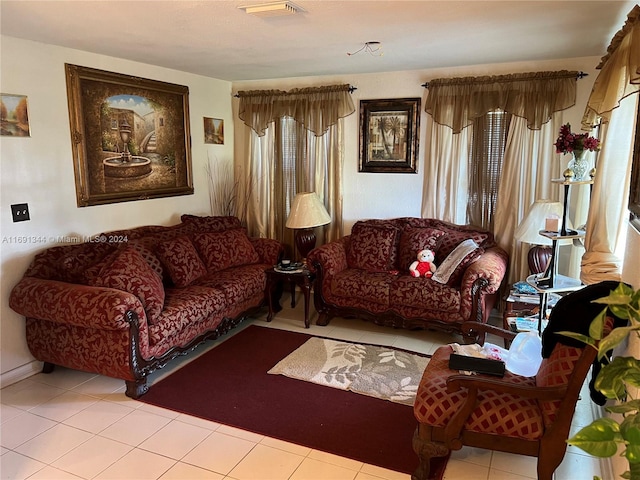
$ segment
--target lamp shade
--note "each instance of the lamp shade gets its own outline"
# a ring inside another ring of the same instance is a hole
[[[296,195],[293,201],[289,215],[285,224],[286,228],[299,229],[311,228],[327,224],[331,222],[331,218],[326,209],[315,192],[304,192]]]
[[[563,206],[560,202],[544,199],[540,199],[535,201],[525,218],[515,231],[514,236],[519,241],[533,245],[552,245],[552,240],[539,234],[539,230],[545,230],[545,223],[547,218],[557,217],[562,222]]]

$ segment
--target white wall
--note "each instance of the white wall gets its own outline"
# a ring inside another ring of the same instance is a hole
[[[210,210],[205,166],[208,157],[229,161],[233,160],[233,123],[231,107],[231,83],[144,64],[2,36],[1,41],[1,92],[27,96],[31,131],[31,138],[0,137],[0,172],[1,300],[0,320],[1,354],[0,360],[3,384],[30,372],[32,359],[25,345],[24,319],[8,307],[9,293],[26,269],[36,252],[55,245],[57,237],[89,236],[105,231],[151,224],[175,225],[182,213],[209,214]],[[74,64],[156,80],[188,86],[191,130],[194,194],[190,195],[78,208],[76,201],[64,64]],[[203,116],[225,119],[225,145],[204,144]],[[31,221],[12,223],[10,204],[29,203]],[[27,242],[15,243],[21,237],[27,237]]]
[[[357,87],[352,96],[356,109],[355,113],[345,118],[344,174],[344,210],[345,234],[357,220],[368,218],[389,218],[403,216],[420,216],[425,154],[428,147],[426,140],[426,125],[430,117],[423,111],[427,91],[421,85],[434,78],[492,75],[540,71],[571,70],[583,71],[591,75],[577,82],[577,95],[576,106],[565,111],[564,118],[578,129],[590,91],[597,75],[595,67],[599,62],[599,56],[552,61],[478,65],[465,67],[396,72],[389,73],[308,77],[239,82],[233,82],[233,90],[276,89],[288,90],[294,88],[336,84],[350,84]],[[359,173],[359,100],[364,99],[389,99],[407,97],[421,97],[420,132],[418,154],[418,174],[408,174]],[[235,146],[237,159],[243,155],[245,129],[243,125],[238,124],[235,131]],[[234,99],[234,118],[237,118],[238,99]],[[371,62],[384,61],[384,57],[372,57]],[[566,157],[562,161],[566,163],[570,159]]]

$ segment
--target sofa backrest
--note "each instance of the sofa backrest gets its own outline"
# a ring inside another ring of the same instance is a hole
[[[168,276],[163,266],[154,253],[157,245],[164,241],[174,239],[183,235],[191,235],[201,232],[221,232],[225,230],[243,228],[237,217],[202,217],[184,214],[181,218],[181,223],[171,226],[152,225],[107,232],[91,237],[91,241],[78,244],[55,246],[37,254],[24,275],[45,279],[63,281],[71,283],[87,283],[101,261],[120,248],[127,245],[134,246],[156,272],[167,282]]]
[[[391,219],[373,219],[358,221],[353,228],[349,240],[347,258],[351,265],[357,263],[361,265],[367,263],[363,260],[367,256],[361,252],[364,248],[372,258],[370,263],[375,264],[377,269],[382,265],[388,264],[390,269],[396,269],[403,272],[408,270],[409,265],[414,261],[419,250],[428,248],[435,252],[435,262],[438,266],[463,240],[473,239],[478,246],[486,249],[495,245],[494,235],[490,232],[478,227],[470,225],[458,225],[440,220],[411,217],[402,217]],[[373,257],[380,254],[389,256],[385,260],[378,258],[373,261]],[[393,243],[393,249],[385,248],[384,242]],[[369,230],[365,227],[374,227]],[[376,232],[375,236],[370,232]]]

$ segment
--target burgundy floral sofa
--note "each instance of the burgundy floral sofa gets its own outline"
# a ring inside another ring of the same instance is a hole
[[[10,308],[26,317],[26,338],[31,354],[44,364],[44,372],[51,371],[55,365],[96,373],[126,380],[126,395],[136,398],[148,391],[146,378],[149,373],[166,365],[170,360],[191,350],[204,341],[226,333],[248,315],[265,305],[266,285],[265,269],[277,262],[283,251],[282,245],[273,239],[249,238],[236,217],[202,217],[183,215],[180,224],[173,226],[146,226],[98,235],[85,243],[52,247],[37,254],[23,277],[10,293]]]
[[[314,249],[307,258],[310,269],[316,273],[314,296],[315,308],[319,312],[318,325],[327,325],[333,316],[360,318],[384,325],[412,329],[435,329],[462,334],[461,325],[466,321],[486,322],[506,273],[508,262],[508,254],[495,243],[493,233],[472,226],[456,225],[439,220],[408,217],[384,220],[366,220],[357,222],[349,235]],[[409,267],[416,258],[417,251],[430,248],[435,254],[436,272],[432,278],[414,277],[409,274]],[[439,276],[441,270],[447,274]],[[464,338],[469,341],[478,339]]]

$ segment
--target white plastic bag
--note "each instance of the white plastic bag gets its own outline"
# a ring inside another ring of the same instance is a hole
[[[512,373],[523,376],[531,377],[536,375],[542,361],[542,345],[540,337],[536,331],[518,332],[509,349],[505,364],[505,368]]]

